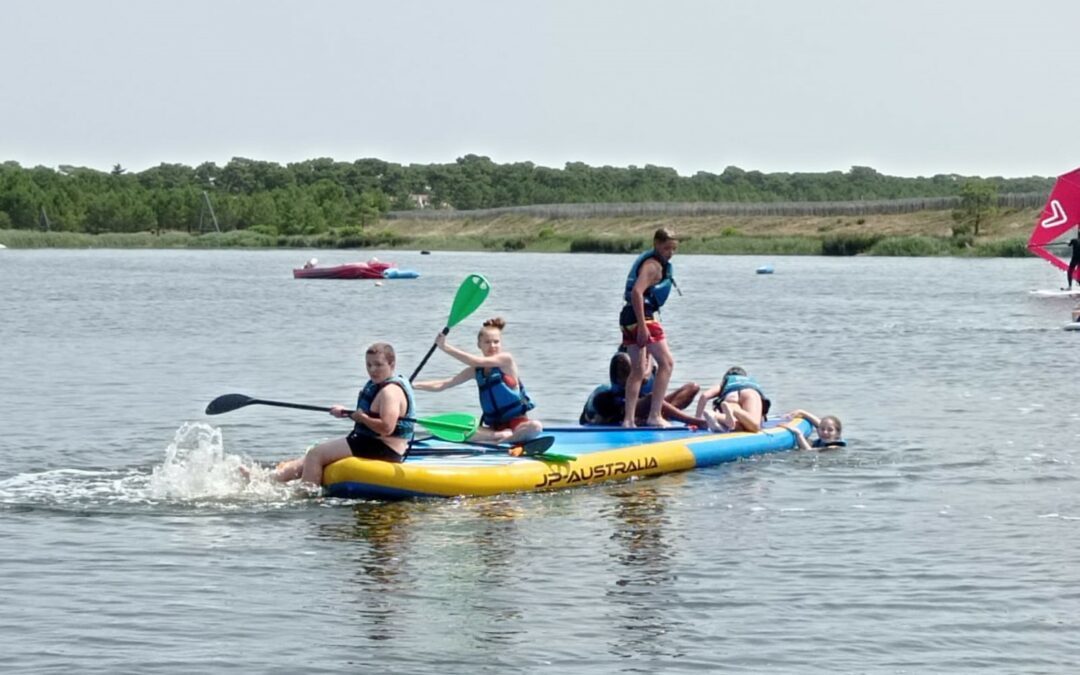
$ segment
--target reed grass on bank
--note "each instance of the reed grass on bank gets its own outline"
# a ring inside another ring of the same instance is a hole
[[[336,234],[277,236],[253,231],[238,231],[194,235],[182,232],[89,234],[19,230],[0,230],[0,243],[10,248],[250,248],[424,249],[428,250],[638,253],[651,245],[648,236],[585,233],[578,236],[541,227],[518,233],[476,232],[456,235],[440,232],[428,236],[398,233],[388,229]],[[967,243],[947,237],[919,235],[885,236],[861,233],[829,234],[813,236],[781,235],[745,235],[728,231],[713,235],[688,236],[680,244],[680,254],[759,255],[826,255],[1018,257],[1029,256],[1024,236]]]

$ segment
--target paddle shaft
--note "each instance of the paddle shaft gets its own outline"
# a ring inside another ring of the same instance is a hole
[[[259,399],[252,399],[246,405],[255,404],[297,409],[326,412],[330,412],[332,408],[323,406],[275,401]],[[402,417],[398,419],[409,422],[415,422],[423,424],[423,420],[417,418],[407,417]],[[355,410],[344,410],[349,415],[355,413]]]
[[[499,450],[509,450],[516,447],[524,450],[526,455],[541,454],[554,445],[555,439],[550,436],[540,436],[531,439],[515,442],[494,443],[469,440],[461,441],[461,443],[472,447],[488,448]],[[416,440],[428,440],[428,438],[438,438],[437,435]]]
[[[409,377],[409,382],[412,383],[433,354],[438,345],[434,342],[420,363]],[[442,335],[448,335],[450,328],[448,324],[442,331]]]
[[[464,447],[460,448],[441,447],[433,448],[413,448],[409,450],[409,456],[424,456],[483,455],[495,453],[501,451],[505,452],[508,448],[497,446],[485,446],[477,448]],[[565,462],[575,460],[578,456],[558,453],[534,453],[521,455],[522,458],[543,461]]]
[[[257,399],[253,399],[244,405],[256,404],[288,408],[326,412],[332,411],[330,407],[276,401]]]
[[[498,451],[506,452],[507,448],[495,446],[470,447],[478,444],[469,444],[469,447],[463,446],[458,448],[448,447],[422,448],[411,448],[408,454],[417,456],[438,455],[462,455],[489,454]]]

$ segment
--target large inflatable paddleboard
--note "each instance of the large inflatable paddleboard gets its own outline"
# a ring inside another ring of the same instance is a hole
[[[350,457],[327,466],[322,477],[326,494],[336,497],[375,499],[399,499],[425,497],[481,496],[509,492],[552,490],[693,469],[765,453],[790,450],[797,446],[793,433],[771,421],[760,433],[737,432],[720,434],[681,427],[672,429],[601,427],[575,427],[544,429],[555,440],[547,454],[530,457],[511,457],[506,450],[429,440],[416,443],[406,460],[400,464]],[[812,428],[806,420],[793,420],[806,435]]]

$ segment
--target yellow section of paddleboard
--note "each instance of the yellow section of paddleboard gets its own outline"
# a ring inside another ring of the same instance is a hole
[[[500,462],[470,462],[468,458],[426,458],[422,461],[408,461],[400,464],[349,457],[332,464],[324,470],[323,483],[327,486],[343,483],[354,483],[394,492],[405,492],[420,496],[494,495],[499,493],[556,489],[692,469],[695,465],[695,458],[683,439],[581,454],[574,460],[556,462],[535,458],[499,458]]]

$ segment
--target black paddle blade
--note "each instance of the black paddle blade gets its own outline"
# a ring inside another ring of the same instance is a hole
[[[520,445],[522,452],[521,454],[525,456],[533,456],[542,454],[552,447],[555,441],[555,436],[541,436],[534,439],[527,441]]]
[[[248,405],[255,400],[247,395],[233,393],[220,396],[209,403],[205,411],[206,415],[215,415],[225,413]]]

